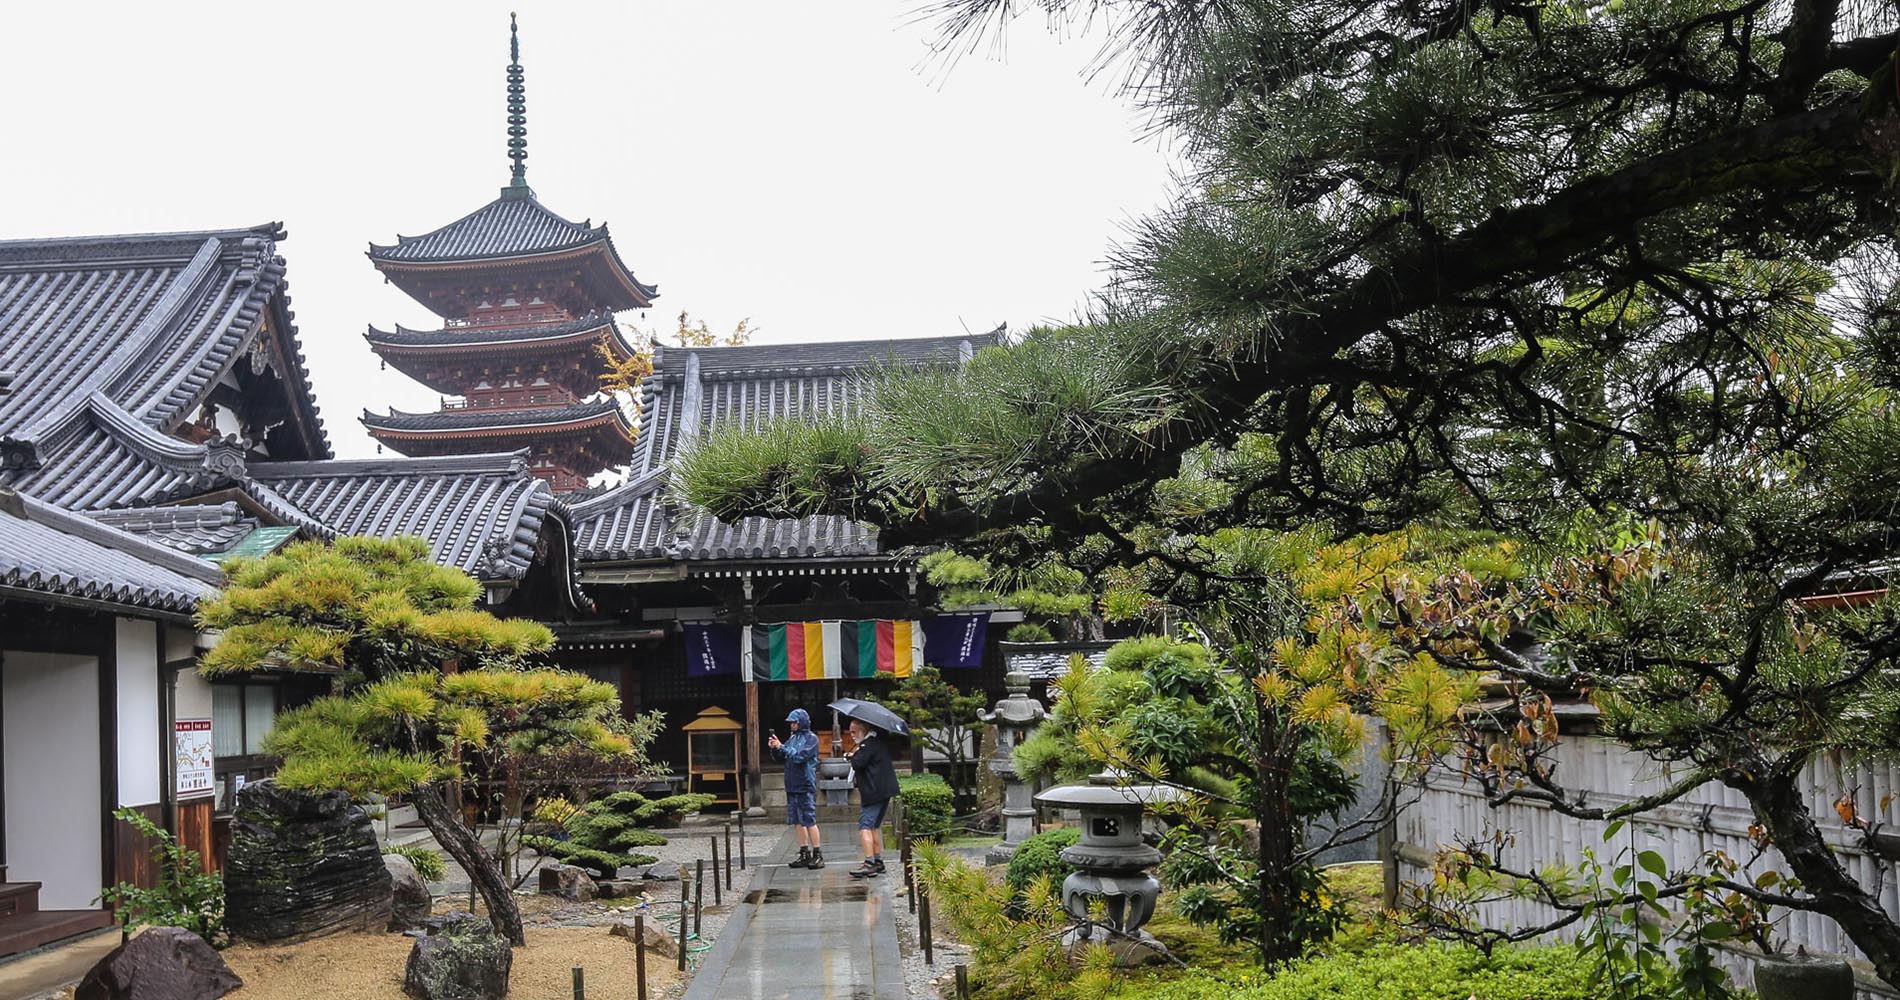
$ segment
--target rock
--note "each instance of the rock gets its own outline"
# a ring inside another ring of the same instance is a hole
[[[1758,955],[1753,968],[1754,987],[1761,1000],[1852,1000],[1856,993],[1853,969],[1846,960],[1837,956],[1809,955],[1803,950],[1795,954]]]
[[[228,862],[224,872],[227,927],[234,938],[270,943],[294,941],[346,931],[365,930],[389,925],[393,898],[392,881],[367,814],[342,792],[313,793],[285,788],[268,779],[246,784],[237,797]]]
[[[190,931],[173,927],[157,927],[144,931],[107,954],[85,974],[74,995],[75,1000],[214,1000],[240,988],[243,984],[211,946]]]
[[[412,946],[404,977],[404,992],[420,1000],[501,1000],[508,993],[513,951],[507,941],[495,933],[488,921],[458,910],[435,923],[437,928],[428,936],[418,938]]]
[[[1082,938],[1072,929],[1064,934],[1061,940],[1069,954],[1072,963],[1079,969],[1086,960],[1087,948],[1097,945],[1104,946],[1113,959],[1116,967],[1129,968],[1168,962],[1169,954],[1165,945],[1146,931],[1138,931],[1136,936],[1096,933],[1091,938]]]
[[[393,903],[387,929],[391,931],[406,931],[419,927],[431,914],[433,902],[426,884],[421,878],[410,860],[399,855],[383,855],[383,862],[391,878],[393,887]]]
[[[635,898],[641,895],[646,889],[645,883],[637,880],[623,879],[613,879],[597,883],[598,897],[604,899],[620,899]]]
[[[669,959],[678,959],[678,943],[657,920],[644,924],[644,937],[647,950]],[[611,926],[610,935],[627,938],[630,942],[636,940],[636,924],[632,921],[620,921]]]
[[[677,868],[664,868],[657,866],[647,868],[640,877],[647,882],[677,882],[681,879]]]
[[[539,881],[540,894],[551,895],[573,901],[591,901],[597,897],[598,891],[593,880],[585,870],[574,866],[556,863],[549,863],[540,868]]]

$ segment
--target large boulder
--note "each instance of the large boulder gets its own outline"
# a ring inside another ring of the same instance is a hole
[[[213,948],[197,935],[177,927],[157,927],[142,932],[106,955],[85,974],[75,993],[75,1000],[215,1000],[241,987],[242,983]]]
[[[590,901],[597,898],[598,892],[595,882],[584,869],[564,864],[550,863],[541,867],[539,875],[539,890],[542,895],[553,895],[570,901]]]
[[[508,942],[496,933],[488,921],[460,911],[432,921],[429,935],[415,939],[404,975],[404,992],[418,1000],[502,1000],[508,991],[513,952]]]
[[[289,942],[340,932],[383,928],[390,923],[393,895],[392,880],[368,815],[342,792],[313,793],[282,787],[272,779],[248,784],[237,795],[227,866],[224,871],[227,928],[234,938],[263,942]]]
[[[624,920],[614,923],[610,929],[610,935],[626,938],[631,942],[638,942],[643,934],[647,950],[667,959],[678,959],[678,943],[657,919],[637,926],[635,921]]]
[[[392,931],[407,931],[421,926],[431,913],[433,902],[429,890],[410,860],[399,855],[383,855],[383,861],[392,881],[393,897],[388,929]]]

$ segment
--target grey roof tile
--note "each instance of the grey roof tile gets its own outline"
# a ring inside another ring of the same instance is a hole
[[[565,249],[608,238],[607,227],[569,221],[541,205],[536,198],[505,195],[466,216],[424,235],[409,237],[398,236],[397,244],[386,246],[372,244],[369,255],[378,260],[413,262],[455,261],[512,256]]]
[[[252,533],[261,524],[257,519],[246,515],[235,501],[219,504],[184,505],[88,512],[92,519],[178,551],[197,556],[223,553]]]
[[[619,406],[611,397],[563,406],[526,409],[457,409],[418,414],[393,410],[385,416],[365,410],[362,420],[369,428],[402,431],[450,431],[468,429],[494,429],[510,427],[543,427],[609,415],[619,412]]]
[[[99,392],[151,427],[169,431],[191,414],[213,385],[251,349],[284,285],[284,263],[274,252],[282,227],[271,224],[248,229],[44,240],[0,241],[0,366],[14,375],[8,392],[0,398],[0,435],[26,439],[55,431],[78,400]],[[309,379],[292,324],[281,322],[285,365],[295,369],[285,375],[307,388]],[[308,414],[315,452],[328,454],[314,406]]]
[[[222,574],[211,564],[18,493],[0,490],[0,586],[60,598],[74,598],[137,610],[146,609],[175,614],[190,614],[198,599],[214,592]]]
[[[413,347],[435,347],[525,343],[559,339],[603,329],[618,329],[612,315],[594,314],[570,321],[533,326],[457,327],[429,330],[416,330],[398,325],[394,331],[386,331],[371,327],[365,336],[372,346]]]

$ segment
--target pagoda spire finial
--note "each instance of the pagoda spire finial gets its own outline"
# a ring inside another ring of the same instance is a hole
[[[515,12],[510,13],[510,63],[507,69],[508,155],[512,162],[510,186],[504,190],[504,194],[512,193],[518,196],[533,196],[527,184],[525,167],[527,140],[524,71],[520,64],[518,30]]]

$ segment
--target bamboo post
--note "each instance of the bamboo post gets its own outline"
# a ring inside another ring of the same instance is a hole
[[[584,975],[583,967],[575,965],[572,969],[572,980],[573,1000],[585,1000]]]
[[[646,949],[644,930],[644,912],[635,915],[636,969],[637,1000],[647,1000]]]
[[[696,939],[700,934],[702,926],[702,914],[705,860],[696,858],[694,884],[693,919],[693,933]]]
[[[715,906],[722,905],[722,888],[719,873],[720,863],[719,844],[717,836],[708,836],[711,843],[711,852],[713,875],[713,885],[715,901]]]
[[[677,962],[677,969],[682,972],[686,970],[687,939],[688,927],[685,883],[682,879],[682,888],[679,909],[678,951]]]
[[[745,830],[745,811],[740,811],[738,815],[739,837],[740,841],[739,848],[739,867],[742,872],[747,866],[747,854]]]
[[[956,992],[958,1000],[969,1000],[968,970],[967,965],[960,964],[955,967]]]
[[[725,888],[729,891],[733,888],[732,877],[733,864],[732,841],[732,831],[731,824],[727,823],[724,828],[725,844]]]
[[[919,886],[919,907],[918,912],[920,941],[926,965],[934,965],[930,919],[929,895],[927,890]]]

